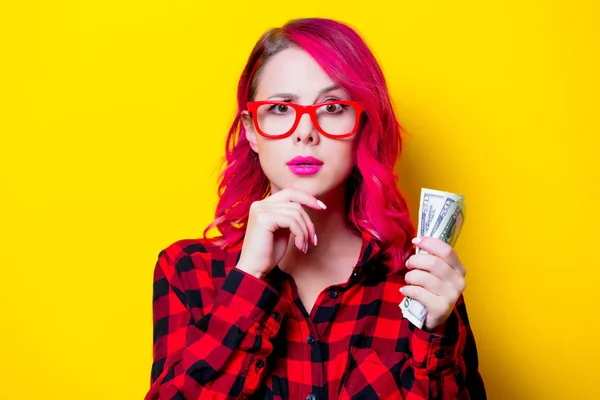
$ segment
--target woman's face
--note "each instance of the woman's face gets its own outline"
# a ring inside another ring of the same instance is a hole
[[[313,196],[320,197],[333,191],[341,190],[354,165],[354,143],[358,133],[346,138],[330,138],[317,131],[308,113],[302,116],[296,128],[289,137],[281,138],[266,138],[258,133],[246,111],[243,119],[247,137],[253,150],[258,154],[262,169],[271,183],[271,192],[274,193],[286,187],[307,192]],[[336,88],[334,83],[313,58],[304,50],[294,47],[283,50],[272,57],[264,66],[258,79],[254,101],[270,100],[291,102],[303,105],[310,105],[326,101],[343,100],[351,100],[346,92],[340,88]],[[287,165],[297,156],[306,157],[314,157],[322,162],[321,168],[316,168]],[[287,108],[273,110],[277,113]],[[274,116],[281,119],[280,113]]]

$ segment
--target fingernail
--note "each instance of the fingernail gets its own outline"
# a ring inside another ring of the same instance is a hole
[[[308,248],[308,243],[305,243],[304,250],[303,250],[306,255]]]
[[[317,246],[317,236],[318,235],[314,234],[314,245]]]
[[[421,237],[415,237],[417,238],[412,239],[412,243],[415,244],[417,244],[421,242]]]
[[[317,203],[322,209],[326,209],[327,208],[325,204],[322,201],[318,200],[317,199]]]
[[[408,267],[408,259],[405,264],[406,267]]]
[[[401,287],[400,290],[401,293],[404,293],[404,287]]]

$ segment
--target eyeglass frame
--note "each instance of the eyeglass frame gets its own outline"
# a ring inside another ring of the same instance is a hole
[[[295,103],[283,101],[273,101],[265,100],[263,101],[255,101],[247,103],[248,111],[253,121],[254,126],[260,135],[265,137],[277,139],[289,137],[294,132],[298,125],[301,118],[304,114],[309,114],[312,122],[317,131],[327,137],[337,139],[349,137],[355,134],[360,124],[360,117],[364,109],[357,101],[349,100],[340,100],[330,101],[309,105],[302,105]],[[355,108],[356,112],[356,120],[355,125],[349,133],[341,135],[333,135],[326,132],[322,129],[317,119],[316,110],[330,104],[342,104],[349,105]],[[283,134],[273,135],[268,134],[261,130],[259,126],[257,111],[258,107],[265,104],[270,104],[291,106],[296,112],[295,120],[289,131]]]

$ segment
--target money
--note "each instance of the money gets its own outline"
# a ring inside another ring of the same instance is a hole
[[[454,246],[463,224],[465,217],[464,196],[452,193],[423,188],[421,194],[417,232],[418,236],[427,236],[437,238],[447,243],[451,246]],[[422,329],[427,315],[425,307],[419,302],[409,297],[405,297],[400,306],[404,317],[420,329]],[[426,251],[421,249],[417,246],[416,250],[416,254],[428,254]]]
[[[434,191],[427,191],[422,190],[421,197],[419,215],[418,229],[417,231],[419,236],[425,236],[429,229],[428,229],[434,217],[438,212],[439,209],[443,206],[445,197],[444,192]]]

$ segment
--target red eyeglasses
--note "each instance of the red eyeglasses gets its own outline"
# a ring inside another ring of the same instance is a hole
[[[308,106],[282,101],[256,101],[248,103],[248,110],[253,119],[254,125],[259,134],[268,138],[285,138],[292,134],[298,125],[303,114],[308,113],[315,128],[322,134],[328,137],[337,139],[351,136],[357,131],[362,111],[364,110],[357,101],[329,101]]]

